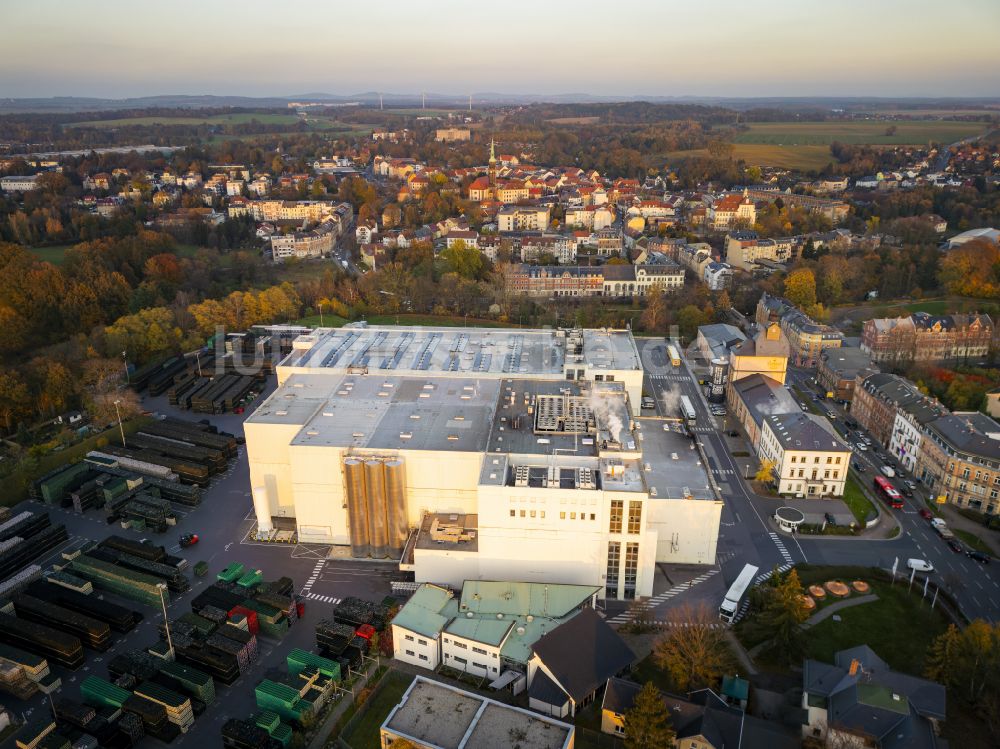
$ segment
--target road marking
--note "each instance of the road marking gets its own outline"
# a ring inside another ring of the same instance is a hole
[[[641,602],[639,610],[649,610],[669,600],[673,597],[689,590],[693,587],[709,579],[720,571],[718,568],[714,568],[694,578],[688,582],[679,584],[655,596]],[[629,622],[633,616],[633,612],[627,611],[607,621],[613,624],[623,624]]]

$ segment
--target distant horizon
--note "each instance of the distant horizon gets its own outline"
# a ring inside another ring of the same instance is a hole
[[[152,91],[224,92],[191,95],[272,97],[272,91],[397,91],[514,92],[527,96],[557,96],[551,91],[586,92],[594,97],[619,96],[623,90],[640,97],[798,98],[803,97],[955,98],[1000,98],[1000,47],[993,38],[1000,25],[1000,4],[994,0],[953,0],[945,7],[931,0],[844,0],[835,7],[796,0],[717,0],[709,6],[621,0],[612,9],[597,0],[579,0],[569,12],[562,5],[513,0],[500,8],[437,0],[431,13],[424,5],[394,0],[379,0],[363,5],[304,0],[279,6],[265,0],[243,0],[237,13],[229,3],[182,0],[138,14],[133,2],[106,0],[87,4],[65,0],[40,0],[5,5],[5,64],[0,72],[0,98],[86,97],[116,99],[150,96]]]

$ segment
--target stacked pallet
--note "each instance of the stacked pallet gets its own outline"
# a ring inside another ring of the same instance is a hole
[[[9,578],[0,583],[0,598],[6,598],[22,590],[35,581],[40,579],[42,575],[42,568],[36,564],[31,564]]]
[[[265,679],[255,689],[256,702],[259,708],[273,712],[285,719],[302,727],[307,727],[313,722],[315,715],[312,705],[301,699],[300,692],[288,685]]]
[[[241,563],[233,562],[227,566],[217,574],[217,580],[224,582],[234,582],[240,578],[244,573],[245,567]]]
[[[123,707],[124,710],[135,715],[141,719],[146,733],[166,743],[170,742],[180,734],[180,728],[169,720],[167,710],[164,706],[137,694],[130,694]]]
[[[91,581],[96,587],[113,592],[124,597],[144,603],[151,606],[160,606],[161,600],[169,604],[169,592],[158,587],[161,583],[160,579],[150,575],[125,569],[87,554],[82,554],[69,564],[72,572]]]
[[[282,746],[280,742],[270,737],[267,731],[257,726],[252,721],[230,719],[223,725],[222,732],[224,746],[230,749],[278,749]]]
[[[168,678],[175,686],[176,690],[198,700],[206,705],[210,704],[215,700],[216,694],[214,683],[211,677],[196,668],[172,661],[165,661],[160,664],[160,675]]]
[[[298,675],[306,669],[314,669],[327,678],[337,681],[341,679],[339,664],[335,661],[301,649],[295,648],[288,654],[286,660],[289,673],[293,675]]]
[[[0,688],[12,695],[21,699],[28,699],[39,690],[39,683],[50,674],[49,666],[45,659],[23,650],[8,645],[0,644]]]
[[[27,591],[32,595],[107,623],[115,632],[126,633],[132,630],[141,618],[139,613],[96,597],[58,586],[37,582],[28,587]]]
[[[42,656],[55,663],[74,670],[82,665],[84,660],[82,645],[78,638],[51,627],[17,618],[6,614],[0,614],[0,642],[17,647]]]
[[[132,677],[137,682],[150,679],[156,675],[161,668],[162,662],[147,653],[136,650],[118,654],[112,658],[108,666],[109,675],[116,680],[126,674]]]
[[[76,637],[89,648],[103,652],[107,650],[112,643],[111,629],[106,623],[25,593],[18,593],[12,600],[18,617],[26,620],[44,624]]]
[[[293,736],[291,728],[287,725],[280,722],[280,717],[276,714],[270,711],[260,711],[254,718],[255,725],[266,731],[271,738],[280,742],[282,747],[288,747]]]
[[[129,692],[105,680],[95,676],[87,676],[81,684],[81,697],[90,705],[121,709],[130,696]]]
[[[57,585],[72,591],[87,595],[93,592],[93,586],[91,582],[63,571],[54,571],[45,576],[45,582]]]
[[[151,701],[164,707],[168,720],[179,728],[181,732],[187,732],[194,723],[194,715],[190,699],[179,694],[172,690],[150,681],[144,681],[136,688],[134,694]]]

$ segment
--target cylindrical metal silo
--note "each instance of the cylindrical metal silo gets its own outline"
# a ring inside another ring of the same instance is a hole
[[[345,489],[347,501],[351,551],[353,557],[369,557],[371,552],[365,486],[364,464],[361,460],[354,458],[347,458],[344,462]]]
[[[273,531],[273,526],[269,500],[267,494],[265,487],[255,487],[252,489],[253,503],[258,525],[258,535],[268,535]]]
[[[405,491],[405,466],[403,458],[393,458],[385,462],[384,467],[387,516],[388,520],[388,542],[391,555],[397,558],[401,555],[409,533]]]
[[[365,474],[370,543],[372,558],[383,558],[387,556],[388,536],[386,509],[386,497],[383,473],[383,465],[381,460],[372,459],[365,461]]]

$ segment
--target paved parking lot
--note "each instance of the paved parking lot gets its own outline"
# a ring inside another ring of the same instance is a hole
[[[285,654],[295,647],[315,650],[315,622],[331,615],[334,603],[349,595],[378,601],[390,593],[390,580],[403,578],[392,564],[346,559],[326,545],[263,544],[248,539],[254,524],[245,445],[240,447],[233,463],[204,490],[201,506],[194,508],[175,506],[178,524],[164,534],[142,533],[107,524],[102,512],[93,510],[81,515],[72,510],[31,502],[23,503],[23,509],[49,512],[54,524],[65,523],[70,540],[38,563],[43,567],[62,560],[60,554],[114,533],[137,539],[145,538],[194,563],[203,560],[209,562],[209,574],[204,578],[191,577],[193,590],[175,597],[168,607],[169,616],[176,617],[190,609],[190,601],[226,565],[234,560],[264,572],[265,580],[289,576],[306,601],[305,615],[280,642],[260,638],[260,660],[230,688],[217,684],[217,700],[172,746],[219,746],[221,725],[230,717],[246,718],[256,710],[253,687],[272,670],[285,671]],[[102,654],[86,650],[86,663],[74,673],[53,665],[64,684],[56,695],[79,701],[79,683],[90,674],[108,679],[107,664],[117,652],[143,648],[157,641],[156,628],[163,619],[159,610],[104,593],[107,599],[141,612],[145,619],[131,632],[118,638],[111,650]],[[39,695],[25,702],[6,696],[3,703],[16,714],[29,717],[38,710],[48,710],[46,696]],[[205,416],[170,407],[165,397],[144,398],[146,409],[196,421]],[[244,415],[225,414],[208,417],[221,430],[241,435]],[[180,551],[179,536],[192,531],[200,536],[198,545]],[[156,742],[147,738],[142,745],[153,746]],[[267,392],[274,388],[273,377]]]

